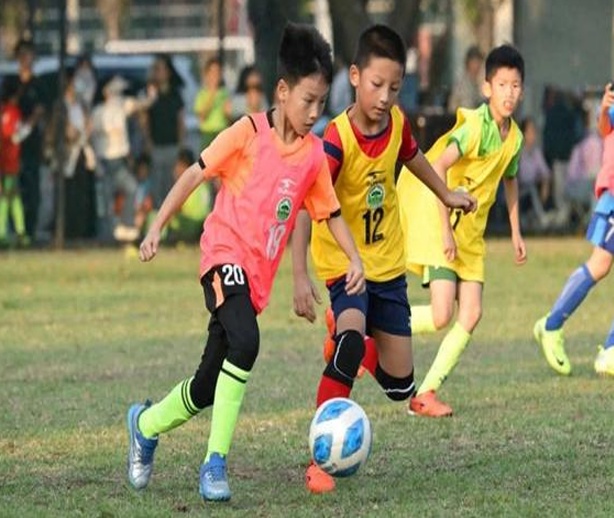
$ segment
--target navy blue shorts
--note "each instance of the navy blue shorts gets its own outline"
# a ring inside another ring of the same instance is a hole
[[[366,291],[360,295],[348,295],[345,290],[345,279],[341,278],[328,286],[331,305],[335,318],[346,309],[357,309],[365,315],[367,334],[371,334],[374,328],[390,334],[402,336],[411,336],[410,316],[411,312],[407,294],[407,282],[404,274],[394,279],[384,282],[366,281]]]

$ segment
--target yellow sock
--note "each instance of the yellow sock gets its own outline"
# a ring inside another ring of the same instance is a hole
[[[419,334],[432,333],[436,331],[436,328],[434,323],[431,305],[423,305],[419,306],[411,306],[411,324],[412,334]]]
[[[455,367],[462,353],[470,340],[471,336],[457,321],[443,339],[435,359],[423,382],[418,391],[418,395],[431,390],[437,391]]]

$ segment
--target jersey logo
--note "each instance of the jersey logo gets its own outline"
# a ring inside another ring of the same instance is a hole
[[[385,189],[383,185],[384,184],[376,183],[371,185],[369,189],[367,194],[366,201],[368,208],[372,210],[382,207],[384,201],[385,195]]]
[[[277,221],[282,223],[287,221],[291,215],[292,209],[292,200],[287,197],[283,197],[278,203],[276,207],[276,217]]]

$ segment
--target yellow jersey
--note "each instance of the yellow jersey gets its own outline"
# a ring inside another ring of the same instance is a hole
[[[474,110],[460,108],[453,128],[437,140],[426,156],[431,163],[437,159],[451,142],[455,142],[455,135],[462,134],[465,140],[461,157],[447,172],[447,184],[450,189],[463,189],[476,197],[478,205],[475,213],[464,214],[459,210],[452,211],[450,217],[457,247],[457,258],[450,264],[443,254],[441,225],[436,196],[409,171],[403,169],[398,180],[397,189],[401,205],[401,221],[405,238],[406,266],[412,272],[422,275],[425,266],[445,267],[454,270],[462,280],[483,281],[483,260],[485,253],[484,235],[489,211],[495,200],[499,182],[504,175],[515,176],[518,167],[509,167],[516,164],[522,145],[522,134],[516,123],[510,118],[510,128],[507,136],[503,142],[486,104]],[[489,142],[485,146],[484,133],[489,131]]]
[[[340,113],[334,120],[342,144],[343,160],[334,186],[341,208],[341,214],[348,225],[358,248],[363,264],[366,279],[373,281],[387,281],[405,273],[405,260],[403,250],[403,237],[399,220],[399,207],[395,182],[395,169],[402,141],[404,116],[400,109],[394,105],[390,113],[392,127],[389,140],[382,152],[375,157],[367,156],[361,148],[353,131],[347,112]],[[324,222],[314,222],[312,226],[311,249],[314,266],[318,277],[327,280],[338,278],[346,274],[349,262],[337,244]]]

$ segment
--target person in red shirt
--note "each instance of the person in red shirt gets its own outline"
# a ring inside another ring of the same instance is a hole
[[[207,309],[211,312],[207,341],[197,373],[180,383],[162,400],[154,405],[136,403],[129,408],[127,420],[129,434],[128,479],[136,489],[144,488],[150,479],[158,436],[182,424],[208,406],[213,406],[207,453],[201,466],[199,491],[204,500],[224,501],[230,499],[226,462],[247,382],[258,353],[260,340],[257,317],[267,305],[275,275],[299,210],[304,207],[315,220],[324,221],[348,259],[345,288],[349,294],[362,293],[365,285],[362,263],[348,227],[341,217],[339,202],[335,194],[322,141],[310,131],[323,109],[332,78],[331,48],[313,26],[289,24],[284,31],[278,58],[277,102],[271,110],[245,116],[219,134],[194,163],[183,172],[167,196],[140,247],[140,260],[149,261],[157,254],[162,228],[202,181],[217,179],[221,185],[213,210],[205,220],[201,241],[200,277]]]
[[[15,231],[17,235],[18,244],[22,246],[29,244],[29,240],[25,232],[24,210],[22,200],[19,191],[18,178],[21,162],[21,143],[29,133],[29,129],[22,121],[22,115],[18,105],[19,83],[13,77],[8,77],[3,81],[0,97],[0,246],[4,247],[8,246],[8,218],[10,213]]]

